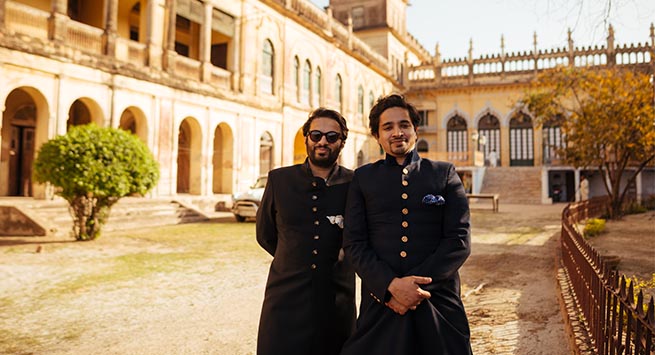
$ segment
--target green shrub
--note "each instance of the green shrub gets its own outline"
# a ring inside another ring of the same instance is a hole
[[[624,212],[626,215],[643,213],[648,211],[648,209],[645,205],[637,203],[636,201],[629,203],[625,208]]]
[[[135,135],[121,129],[103,128],[91,124],[72,127],[66,135],[56,137],[43,145],[40,149],[34,165],[34,179],[41,183],[49,182],[57,188],[57,194],[61,195],[69,204],[74,223],[73,234],[77,240],[94,240],[100,235],[101,226],[105,223],[111,206],[124,196],[135,194],[146,194],[159,180],[159,171],[157,163],[148,149]]]
[[[605,220],[597,218],[591,218],[586,220],[585,226],[582,234],[586,237],[592,237],[600,234],[605,231]]]

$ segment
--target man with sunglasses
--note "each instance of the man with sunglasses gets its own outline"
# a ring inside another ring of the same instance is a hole
[[[259,326],[257,345],[257,355],[297,354],[302,355],[337,355],[355,326],[354,271],[343,260],[342,241],[343,219],[345,212],[346,196],[353,172],[337,164],[337,160],[347,138],[348,130],[345,119],[341,114],[333,110],[319,108],[311,113],[302,128],[308,157],[303,163],[270,171],[260,207],[257,212],[256,233],[258,242],[273,258],[270,268]]]
[[[351,183],[347,201],[344,236],[344,252],[362,280],[360,313],[355,332],[343,347],[342,355],[379,354],[408,355],[471,355],[469,326],[460,295],[459,269],[470,254],[470,235],[469,208],[463,186],[452,164],[422,159],[415,148],[420,117],[417,110],[400,95],[392,94],[378,100],[369,114],[371,132],[386,153],[385,159],[357,168]]]

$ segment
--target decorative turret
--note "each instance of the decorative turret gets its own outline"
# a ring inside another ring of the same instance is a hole
[[[612,66],[616,64],[615,47],[614,38],[615,40],[613,26],[610,24],[608,28],[607,47],[608,59],[607,61],[609,66]]]
[[[607,45],[608,45],[607,49],[611,52],[614,52],[615,47],[614,40],[614,38],[615,40],[613,27],[610,23],[608,30]]]
[[[504,36],[505,35],[501,34],[501,58],[504,59],[505,57],[505,41]]]
[[[533,36],[533,56],[537,56],[538,50],[537,43],[538,45],[537,38],[537,33],[538,32],[534,31]]]
[[[434,60],[437,65],[440,65],[441,63],[441,59],[440,46],[438,42],[437,42],[435,46],[435,51]]]
[[[469,45],[468,55],[468,59],[469,63],[472,63],[473,61],[473,42],[472,38],[470,38]]]

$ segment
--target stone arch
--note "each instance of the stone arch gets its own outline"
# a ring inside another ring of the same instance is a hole
[[[501,140],[500,121],[497,115],[493,114],[490,110],[482,115],[476,120],[478,129],[479,136],[484,138],[483,140],[485,144],[478,143],[478,150],[482,151],[484,155],[485,166],[494,166],[502,161],[501,152]],[[493,163],[490,159],[490,156],[494,161]]]
[[[133,134],[137,135],[144,144],[148,144],[148,132],[147,121],[145,115],[141,109],[135,106],[130,106],[123,111],[120,118],[119,123],[119,128],[130,132]]]
[[[464,120],[469,127],[470,123],[470,118],[462,111],[458,108],[456,107],[444,115],[441,124],[441,128],[443,129],[447,129],[447,125],[451,118],[458,116]]]
[[[266,175],[269,171],[273,169],[274,165],[274,143],[273,138],[270,132],[266,131],[260,136],[259,155],[260,175]]]
[[[419,139],[417,143],[417,151],[420,152],[428,152],[429,150],[429,146],[428,142],[424,139]]]
[[[364,165],[366,163],[365,159],[365,155],[363,151],[364,150],[359,150],[357,154],[357,167]]]
[[[446,132],[447,130],[446,143],[448,156],[448,160],[453,161],[464,161],[468,160],[468,124],[465,118],[459,115],[454,115],[447,121]]]
[[[33,87],[24,86],[13,89],[7,97],[4,103],[4,109],[0,123],[0,147],[0,196],[26,196],[45,197],[45,185],[36,184],[32,179],[33,163],[40,146],[48,140],[49,112],[49,106],[43,94]]]
[[[201,177],[202,155],[202,134],[200,126],[197,120],[192,117],[186,117],[180,124],[178,128],[178,136],[177,173],[177,193],[201,194]]]
[[[294,148],[293,163],[296,164],[303,163],[307,154],[305,144],[305,138],[303,135],[302,128],[297,131],[294,140]]]
[[[75,100],[71,105],[68,112],[68,118],[66,124],[66,130],[68,131],[72,125],[73,126],[94,123],[102,127],[104,120],[104,116],[100,107],[96,101],[87,97],[83,97]]]
[[[233,156],[234,152],[234,136],[231,127],[225,123],[220,123],[216,128],[214,134],[212,162],[213,164],[212,192],[227,194],[232,193],[232,183],[234,164]]]

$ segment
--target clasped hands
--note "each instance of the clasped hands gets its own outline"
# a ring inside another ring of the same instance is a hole
[[[401,278],[394,278],[388,286],[388,290],[392,297],[385,305],[392,309],[395,313],[402,315],[406,314],[410,310],[415,310],[418,305],[425,299],[430,298],[431,294],[427,291],[422,289],[420,285],[430,284],[433,280],[429,277],[411,276],[406,276]]]

